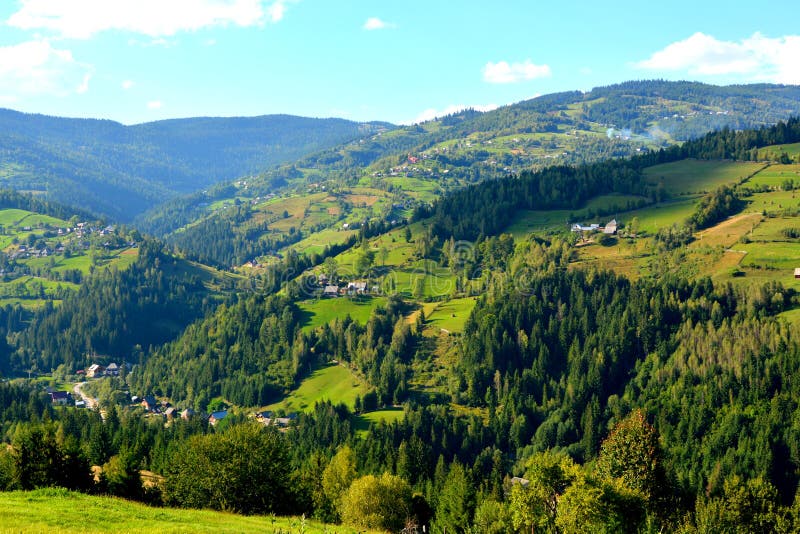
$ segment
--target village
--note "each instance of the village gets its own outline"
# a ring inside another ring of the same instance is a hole
[[[80,409],[98,409],[105,419],[105,410],[101,408],[98,400],[83,392],[83,387],[90,380],[98,380],[106,378],[118,378],[134,366],[129,363],[123,362],[119,364],[111,362],[106,365],[94,363],[85,369],[78,370],[75,375],[88,381],[74,383],[73,392],[61,390],[48,386],[44,389],[48,395],[53,406],[64,407],[72,407]],[[165,400],[159,400],[152,394],[142,396],[134,395],[129,396],[129,402],[125,407],[129,409],[141,408],[145,417],[152,418],[161,418],[166,425],[177,419],[186,421],[199,417],[204,418],[210,426],[215,426],[229,416],[229,410],[225,408],[216,409],[208,413],[197,412],[189,406],[180,411],[169,402]],[[298,416],[295,412],[285,413],[266,410],[251,413],[247,416],[266,426],[272,426],[285,431]]]

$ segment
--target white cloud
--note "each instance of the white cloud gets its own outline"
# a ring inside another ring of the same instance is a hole
[[[267,15],[270,22],[274,23],[278,22],[283,19],[285,15],[287,3],[292,0],[274,0],[267,8]]]
[[[147,102],[147,108],[151,110],[157,110],[162,108],[163,107],[163,103],[158,100],[154,100],[156,101],[151,101]]]
[[[467,109],[473,109],[482,112],[486,112],[494,110],[500,107],[496,104],[476,105],[468,106],[459,104],[457,105],[451,105],[441,110],[437,110],[434,108],[430,108],[423,111],[413,120],[406,122],[406,124],[415,124],[432,120],[436,118],[452,114],[458,113]]]
[[[673,43],[651,55],[648,59],[638,62],[634,66],[641,69],[661,71],[680,71],[695,76],[741,75],[748,81],[766,81],[789,84],[800,84],[800,39],[800,35],[792,35],[775,38],[766,37],[759,33],[740,41],[721,41],[711,36],[698,32],[686,39]]]
[[[40,95],[65,96],[75,93],[85,93],[89,87],[89,82],[94,72],[93,67],[76,61],[70,51],[53,48],[47,39],[24,42],[16,45],[0,47],[0,97],[7,102],[17,101],[20,97]]]
[[[376,17],[371,17],[367,19],[362,27],[365,30],[369,30],[369,31],[385,29],[394,27],[394,24],[388,23]]]
[[[509,63],[505,61],[501,61],[496,63],[488,62],[483,69],[483,78],[485,82],[502,84],[507,83],[514,83],[522,81],[551,76],[551,68],[547,65],[537,65],[527,58],[524,62],[518,63]]]
[[[208,27],[233,25],[241,27],[249,27],[278,22],[284,17],[287,4],[295,0],[71,0],[21,0],[21,7],[6,21],[9,26],[27,30],[50,30],[63,37],[81,39],[87,39],[100,32],[111,30],[127,31],[154,37],[172,36],[181,31],[193,31]]]
[[[129,80],[124,80],[121,84],[122,89],[127,90],[131,89],[131,88],[135,85],[133,81]]]

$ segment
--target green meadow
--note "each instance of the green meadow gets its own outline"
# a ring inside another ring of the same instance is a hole
[[[639,229],[646,232],[653,233],[660,228],[669,226],[675,223],[680,224],[688,218],[694,211],[697,198],[687,198],[689,199],[676,200],[657,204],[636,210],[620,214],[618,221],[627,224],[636,216],[639,220]]]
[[[786,181],[791,180],[795,183],[795,187],[800,188],[800,165],[796,164],[780,165],[774,164],[759,172],[747,181],[747,185],[760,186],[765,186],[773,188],[780,188]]]
[[[366,323],[373,309],[385,303],[386,299],[382,297],[358,296],[351,297],[341,296],[333,298],[322,298],[314,300],[305,301],[298,304],[304,315],[303,330],[307,331],[329,323],[336,318],[343,318],[348,315],[355,321],[362,324]]]
[[[273,410],[283,409],[286,413],[311,411],[316,403],[323,401],[329,401],[334,404],[343,403],[353,410],[356,397],[367,393],[367,386],[344,366],[333,363],[316,370],[307,378],[302,381],[299,387],[282,400],[266,407],[266,409]]]
[[[476,303],[476,299],[473,296],[468,298],[462,298],[436,303],[434,308],[430,312],[426,312],[426,325],[437,330],[443,330],[452,333],[458,333],[462,332],[465,324]]]
[[[738,183],[765,166],[761,163],[722,161],[703,161],[690,159],[648,167],[644,171],[647,181],[655,185],[663,184],[664,190],[671,195],[701,194],[715,189],[723,185]]]
[[[45,533],[49,534],[106,533],[124,532],[129,534],[172,533],[236,533],[249,532],[331,534],[354,534],[368,531],[337,525],[327,525],[297,517],[246,516],[214,511],[165,508],[158,508],[116,498],[86,495],[61,489],[43,489],[32,491],[0,492],[0,532]]]
[[[777,145],[773,145],[762,148],[758,150],[759,158],[761,159],[778,160],[783,153],[785,153],[791,158],[797,159],[800,155],[800,143],[791,143],[793,144]]]
[[[404,414],[404,410],[400,407],[391,407],[383,409],[365,413],[355,416],[355,428],[361,437],[364,437],[372,424],[376,424],[383,422],[390,424],[395,421],[403,420]]]

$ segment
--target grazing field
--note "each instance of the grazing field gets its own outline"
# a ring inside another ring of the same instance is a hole
[[[301,254],[310,255],[314,253],[321,254],[324,250],[326,246],[341,244],[347,241],[349,238],[357,233],[355,230],[344,230],[329,228],[312,234],[300,241],[282,250],[292,249]]]
[[[793,144],[777,145],[772,145],[759,149],[759,158],[763,159],[780,160],[781,154],[785,153],[791,158],[797,159],[800,155],[800,143],[791,143]]]
[[[761,221],[749,235],[750,240],[756,242],[783,242],[788,240],[786,235],[784,235],[784,231],[789,230],[796,229],[800,236],[800,217],[762,217]],[[790,241],[796,241],[799,239],[793,239]]]
[[[370,425],[378,423],[382,421],[386,423],[391,423],[400,420],[404,417],[404,410],[400,407],[391,407],[383,409],[365,413],[355,417],[355,428],[362,437],[369,429]]]
[[[604,246],[594,243],[578,247],[578,261],[572,264],[577,268],[586,265],[595,265],[605,269],[610,269],[620,274],[636,279],[640,276],[645,258],[650,254],[646,249],[647,240],[638,239],[631,242],[625,239],[618,239],[616,244],[612,246]]]
[[[505,231],[518,240],[532,232],[540,233],[566,231],[570,224],[578,222],[584,224],[596,223],[604,224],[617,215],[610,212],[618,212],[622,213],[632,209],[640,202],[647,201],[644,197],[632,195],[609,194],[611,195],[602,195],[589,200],[584,208],[573,210],[522,210],[515,215],[514,220]],[[602,212],[608,215],[595,215]]]
[[[738,183],[765,166],[761,163],[718,161],[682,160],[680,161],[653,166],[644,170],[647,181],[655,185],[663,185],[665,191],[672,195],[695,195],[714,190],[722,185]]]
[[[710,228],[697,233],[697,240],[690,245],[690,249],[705,246],[722,246],[726,248],[731,247],[744,236],[750,232],[759,225],[762,219],[761,215],[757,213],[748,213],[732,217]]]
[[[800,308],[794,308],[796,309],[789,310],[781,313],[779,316],[797,327],[800,327]]]
[[[760,212],[768,214],[782,214],[788,211],[797,211],[800,207],[800,192],[796,191],[771,191],[773,192],[757,193],[753,194],[745,198],[747,205],[746,210]]]
[[[661,228],[670,226],[675,223],[680,224],[684,222],[693,212],[698,199],[695,197],[661,203],[628,212],[623,213],[619,215],[618,222],[624,224],[628,224],[636,216],[639,220],[639,231],[654,233]]]
[[[445,297],[451,294],[455,285],[455,278],[448,269],[440,267],[434,262],[426,260],[415,262],[410,266],[392,269],[388,272],[385,284],[389,284],[389,291],[398,293],[406,297],[438,298]]]
[[[59,534],[120,532],[131,533],[185,533],[302,532],[317,534],[354,534],[366,531],[337,525],[325,525],[317,522],[296,517],[243,516],[234,514],[204,510],[193,510],[151,507],[141,504],[110,497],[91,496],[61,489],[43,489],[32,491],[0,492],[0,532],[15,532]]]
[[[569,227],[569,223],[574,221],[580,217],[578,212],[570,210],[522,210],[515,214],[513,223],[508,226],[505,232],[510,234],[516,239],[522,238],[532,232],[567,231]]]
[[[771,269],[784,270],[787,276],[793,275],[793,271],[795,267],[800,267],[800,242],[789,243],[789,242],[764,244],[762,243],[750,243],[737,245],[736,248],[748,252],[741,265]]]
[[[316,370],[307,378],[302,381],[299,387],[281,401],[266,407],[266,409],[273,410],[283,409],[286,413],[297,412],[306,412],[311,411],[316,403],[327,400],[335,404],[343,403],[353,410],[356,397],[367,393],[367,386],[349,370],[343,366],[334,363]]]
[[[304,332],[326,324],[337,318],[343,318],[348,315],[355,321],[362,324],[366,323],[373,309],[385,303],[386,299],[382,297],[372,297],[368,296],[352,297],[341,296],[334,298],[324,298],[316,300],[310,300],[299,303],[300,308],[305,316],[302,322]]]
[[[442,330],[452,333],[458,333],[462,332],[465,324],[476,303],[476,298],[460,298],[438,303],[429,312],[426,308],[426,318],[427,326],[436,330]]]
[[[775,165],[770,166],[759,172],[754,176],[747,180],[746,185],[759,186],[765,186],[773,188],[780,188],[789,180],[793,180],[795,187],[800,188],[800,165],[795,164],[781,165]]]

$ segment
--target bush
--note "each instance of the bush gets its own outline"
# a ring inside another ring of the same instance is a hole
[[[404,528],[407,520],[411,519],[411,506],[412,494],[410,485],[400,477],[385,473],[379,477],[368,475],[355,480],[342,497],[341,512],[343,522],[358,527],[387,530],[397,532]]]
[[[293,511],[293,495],[290,484],[290,465],[284,437],[276,430],[264,427],[256,423],[246,423],[232,426],[223,433],[192,437],[173,457],[165,486],[166,500],[170,504],[195,508],[209,508],[248,514],[288,513]]]

